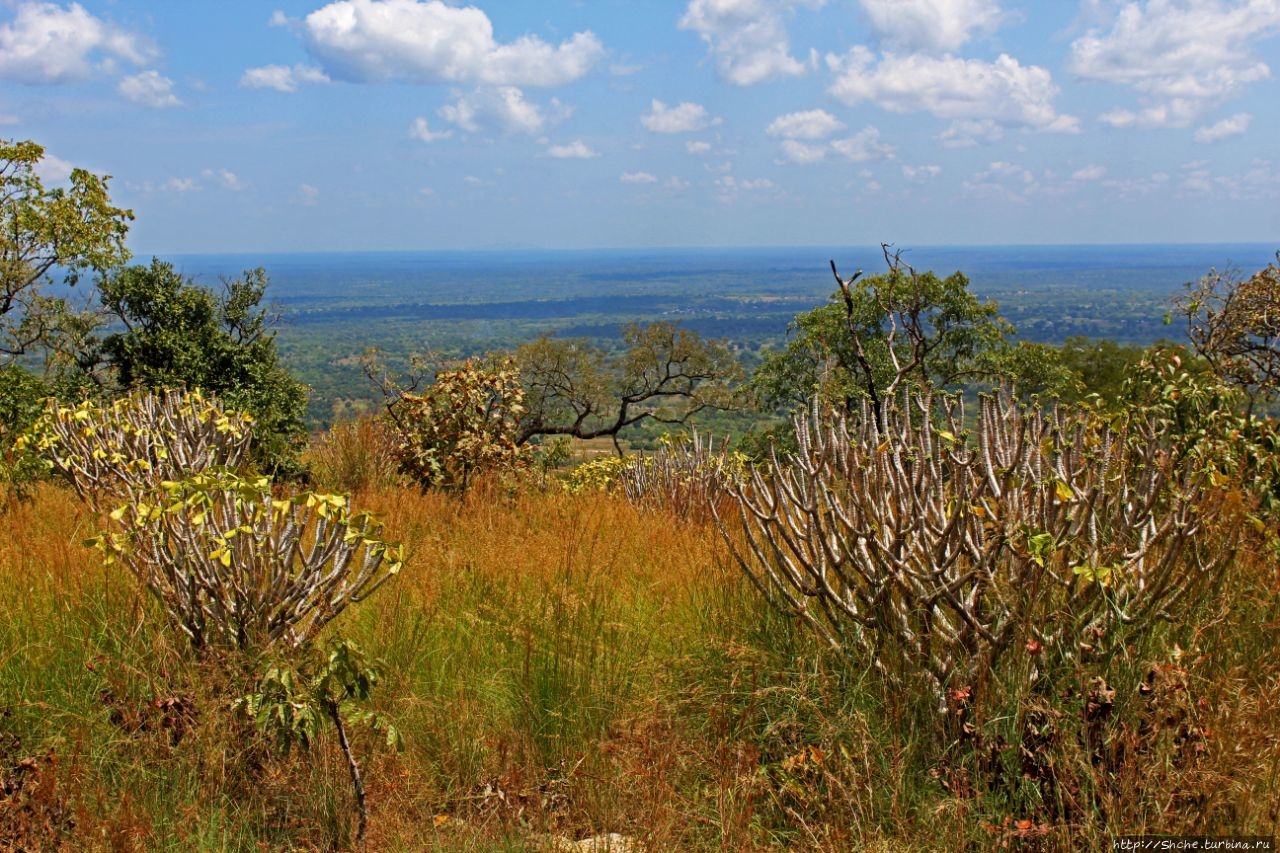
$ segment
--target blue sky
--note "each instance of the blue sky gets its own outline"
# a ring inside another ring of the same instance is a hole
[[[1280,0],[505,0],[468,4],[429,0],[200,0],[0,1],[0,137],[37,140],[48,148],[45,176],[58,181],[72,165],[113,176],[113,197],[138,215],[130,242],[138,253],[464,248],[498,246],[587,247],[741,245],[1280,242]]]

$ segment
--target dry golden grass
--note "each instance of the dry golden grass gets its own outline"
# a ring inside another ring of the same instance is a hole
[[[1117,832],[1276,832],[1280,785],[1280,573],[1263,536],[1248,546],[1204,613],[1098,670],[1116,691],[1115,708],[1097,730],[1101,751],[1082,740],[1088,672],[1075,695],[1042,697],[1056,733],[1029,768],[1055,785],[1051,798],[1033,793],[1016,771],[999,783],[980,777],[985,765],[922,733],[934,711],[915,696],[886,694],[871,677],[765,607],[730,565],[717,532],[603,495],[532,491],[487,482],[460,497],[372,486],[358,500],[384,517],[388,537],[407,544],[403,574],[333,626],[385,662],[373,703],[403,728],[407,749],[391,754],[364,734],[356,740],[370,789],[369,850],[527,850],[548,832],[574,838],[612,831],[643,839],[649,851],[905,850],[1079,849]],[[243,662],[194,662],[123,572],[106,570],[80,541],[96,531],[97,521],[66,491],[47,486],[0,517],[0,773],[9,793],[0,796],[0,848],[139,850],[336,849],[351,843],[351,797],[339,751],[327,739],[308,755],[274,756],[230,710],[230,699],[246,680]]]

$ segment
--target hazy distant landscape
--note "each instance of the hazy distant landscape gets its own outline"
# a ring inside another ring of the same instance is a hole
[[[622,323],[670,319],[709,337],[727,339],[748,361],[763,348],[781,342],[793,317],[825,301],[835,288],[827,262],[834,259],[843,274],[883,272],[884,260],[879,247],[791,247],[768,248],[581,251],[385,252],[180,255],[165,257],[185,273],[210,285],[249,268],[264,266],[271,280],[268,297],[282,316],[277,338],[286,364],[313,388],[308,411],[314,428],[329,424],[339,400],[370,401],[377,396],[354,360],[371,346],[395,359],[427,349],[454,358],[510,347],[543,333],[615,341]],[[1213,268],[1251,270],[1267,265],[1275,249],[1265,244],[1200,244],[1196,245],[904,247],[904,259],[920,271],[965,272],[975,295],[996,301],[1024,340],[1052,343],[1077,335],[1143,345],[1184,334],[1164,323],[1172,296]]]

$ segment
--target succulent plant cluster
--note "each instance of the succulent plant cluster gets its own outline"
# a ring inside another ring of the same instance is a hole
[[[739,527],[721,514],[722,529],[739,565],[769,600],[808,623],[834,645],[852,650],[893,678],[929,678],[941,694],[949,684],[971,682],[1012,647],[1050,648],[1068,657],[1089,653],[1123,627],[1175,616],[1177,605],[1209,581],[1229,555],[1230,547],[1210,547],[1201,534],[1214,529],[1214,505],[1204,499],[1213,474],[1174,455],[1153,420],[1135,418],[1116,426],[1083,409],[1029,407],[1004,394],[983,398],[971,428],[961,399],[911,391],[885,401],[878,419],[868,403],[852,418],[804,412],[795,419],[799,451],[778,457],[729,488]]]
[[[350,604],[366,597],[400,569],[400,549],[380,538],[381,527],[366,513],[351,513],[346,496],[305,492],[277,499],[269,479],[242,471],[249,458],[252,419],[197,391],[167,390],[157,393],[139,391],[106,403],[87,400],[71,406],[51,402],[24,441],[38,450],[83,498],[96,505],[110,498],[121,503],[108,515],[115,528],[89,540],[110,563],[124,565],[160,604],[171,621],[199,651],[214,647],[259,651],[273,647],[302,648]]]

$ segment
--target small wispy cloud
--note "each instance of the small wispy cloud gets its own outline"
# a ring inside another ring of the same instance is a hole
[[[1239,113],[1214,124],[1197,129],[1194,134],[1195,141],[1202,143],[1211,143],[1230,137],[1244,134],[1248,129],[1253,118],[1250,113]]]
[[[825,138],[845,127],[835,116],[821,109],[797,112],[779,116],[772,121],[766,130],[767,135],[783,137],[789,139],[816,140]]]
[[[127,100],[145,106],[158,109],[178,107],[183,103],[173,91],[174,81],[153,70],[149,70],[122,78],[117,87],[118,93]]]
[[[912,181],[922,181],[935,178],[941,174],[942,170],[941,166],[935,164],[917,165],[902,165],[902,172],[905,178]]]
[[[691,102],[683,102],[672,107],[659,100],[652,99],[650,113],[641,117],[641,122],[645,128],[655,133],[674,134],[700,131],[722,123],[722,118],[711,116],[704,105]]]
[[[601,156],[580,139],[564,145],[554,145],[547,148],[548,156],[561,159],[591,159]]]
[[[293,66],[269,65],[245,70],[238,84],[243,88],[260,89],[270,89],[287,93],[295,92],[303,84],[329,83],[329,77],[320,68],[298,64]]]
[[[211,179],[216,180],[221,187],[234,192],[238,192],[246,189],[248,185],[238,176],[232,171],[225,169],[204,169],[201,174],[207,179]]]
[[[201,188],[197,181],[191,178],[182,178],[174,177],[166,181],[162,188],[167,191],[181,193],[195,192],[200,190]]]
[[[430,143],[449,138],[454,134],[451,130],[433,131],[430,127],[427,119],[423,117],[417,117],[411,125],[409,131],[409,137],[426,143]]]

